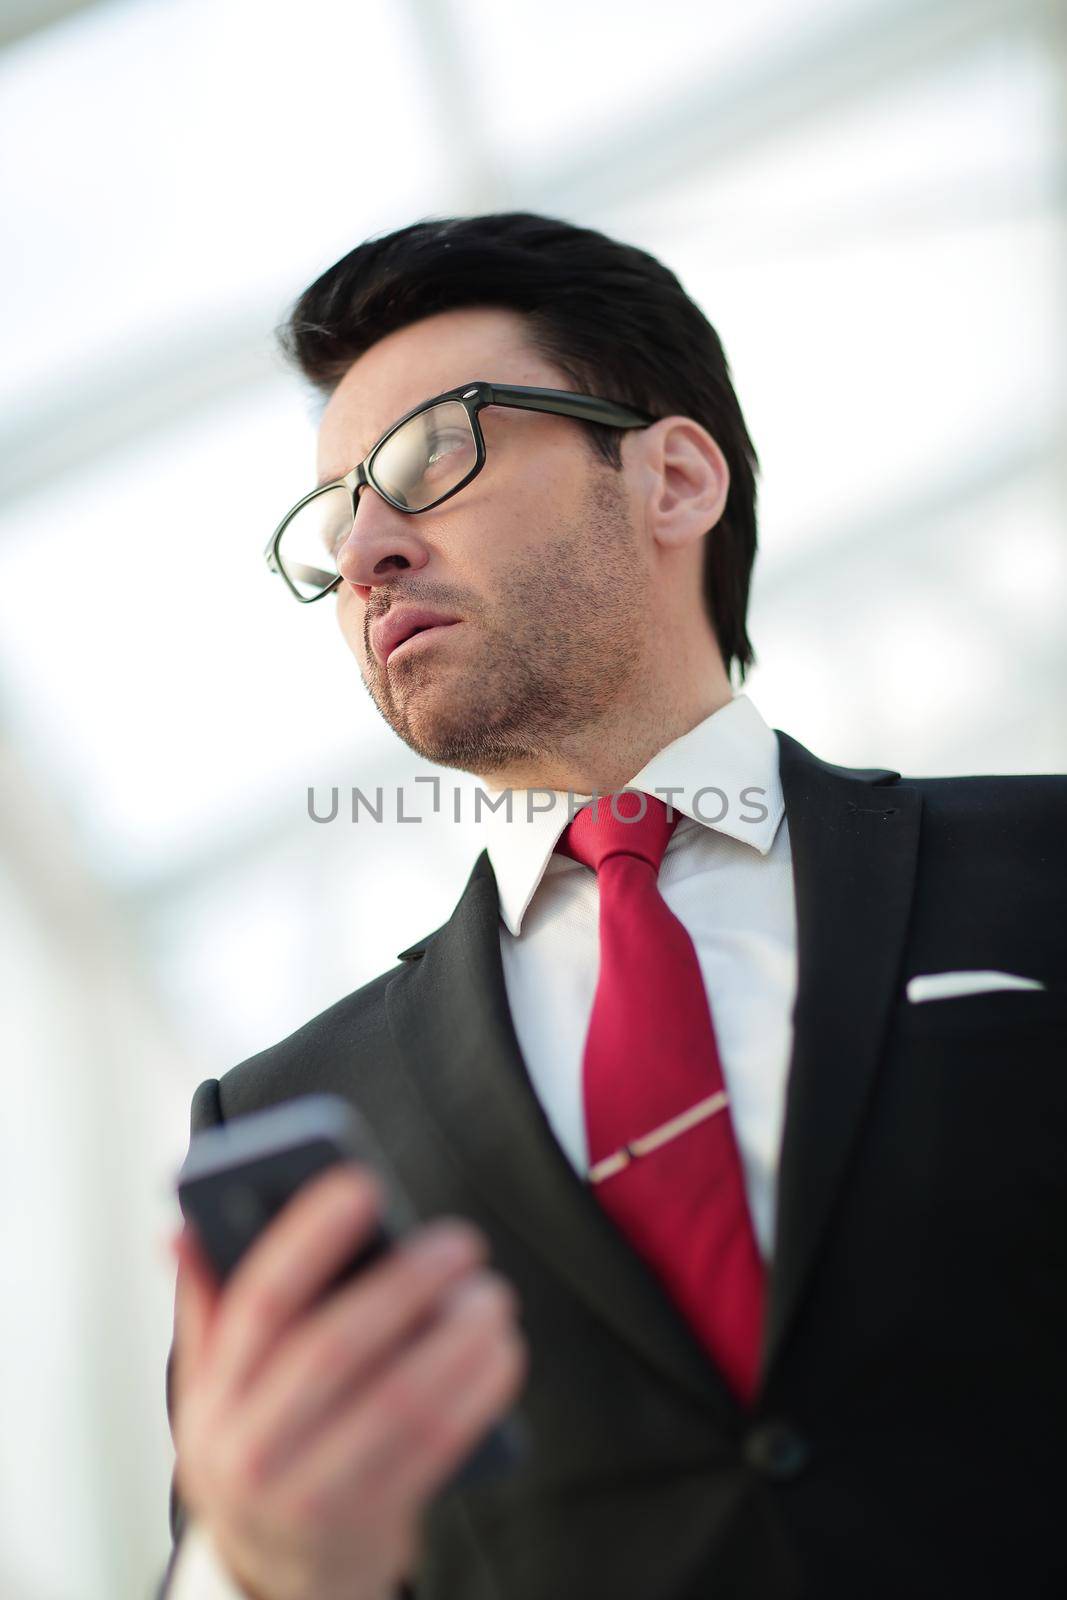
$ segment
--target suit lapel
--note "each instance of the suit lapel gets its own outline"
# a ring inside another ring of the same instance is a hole
[[[763,1365],[767,1382],[803,1295],[871,1093],[899,971],[913,889],[921,804],[920,794],[887,769],[847,769],[822,762],[789,736],[776,730],[791,846],[797,917],[798,979],[778,1189],[775,1257],[770,1279]],[[562,1152],[526,1072],[508,1009],[499,945],[497,887],[487,852],[482,851],[449,922],[401,954],[409,964],[386,987],[388,1020],[404,1069],[486,1204],[563,1278],[578,1296],[647,1362],[724,1419],[737,1416],[735,1403],[690,1327],[601,1208]]]
[[[415,962],[387,985],[386,1004],[391,1031],[406,1071],[487,1206],[555,1270],[600,1319],[607,1323],[639,1356],[725,1420],[734,1410],[733,1400],[692,1330],[601,1207],[559,1146],[527,1074],[508,1010],[499,945],[499,904],[495,878],[487,853],[483,850],[451,919],[425,942],[401,953]]]
[[[764,1342],[763,1375],[766,1384],[800,1304],[871,1095],[900,972],[913,891],[920,829],[921,793],[890,771],[840,768],[821,761],[789,736],[775,729],[779,741],[780,771],[790,836],[797,915],[798,975],[782,1149],[779,1164],[775,1253]]]

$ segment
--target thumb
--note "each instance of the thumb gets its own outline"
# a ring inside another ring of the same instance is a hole
[[[177,1260],[174,1349],[175,1381],[179,1397],[186,1392],[192,1379],[204,1362],[209,1342],[210,1331],[221,1290],[214,1273],[206,1258],[193,1225],[187,1222],[171,1241],[171,1249]]]

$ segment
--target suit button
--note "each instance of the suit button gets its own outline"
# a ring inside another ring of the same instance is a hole
[[[804,1438],[788,1423],[781,1421],[767,1421],[753,1428],[744,1439],[743,1454],[745,1461],[773,1481],[788,1481],[798,1476],[807,1465],[811,1451]]]

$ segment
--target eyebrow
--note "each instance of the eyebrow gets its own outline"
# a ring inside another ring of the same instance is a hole
[[[321,476],[316,485],[318,489],[337,482],[353,469],[351,465],[341,471]],[[360,455],[356,456],[352,464],[353,466],[358,462],[366,459],[369,450],[373,448],[373,444]],[[385,435],[377,435],[373,443],[375,444]]]
[[[337,482],[353,469],[350,467],[341,472],[321,476],[316,483],[316,489],[320,489],[326,486]],[[381,434],[377,435],[371,446],[361,455],[356,457],[356,462],[365,460],[367,455],[396,423],[391,423]]]

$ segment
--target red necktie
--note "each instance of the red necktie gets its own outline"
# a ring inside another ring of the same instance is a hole
[[[694,945],[685,927],[668,908],[658,888],[659,867],[678,814],[668,821],[666,804],[657,797],[628,791],[600,798],[577,813],[555,848],[595,870],[598,874],[600,959],[598,981],[583,1060],[583,1087],[591,1182],[599,1201],[667,1289],[738,1398],[749,1404],[757,1387],[765,1276],[749,1213],[706,990]]]

